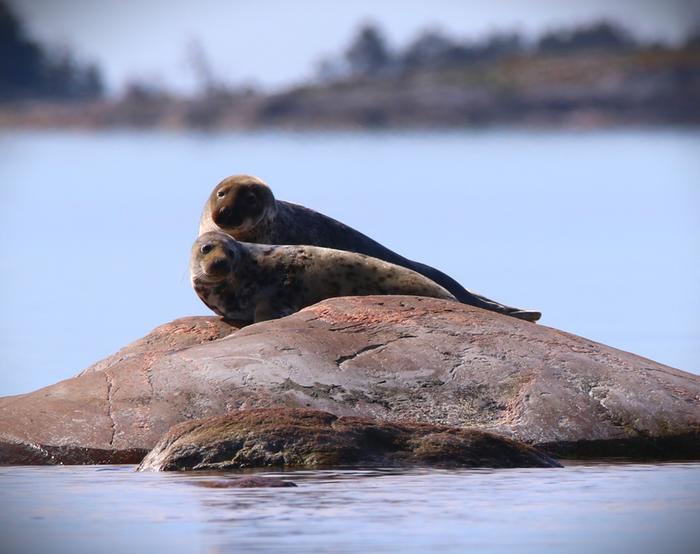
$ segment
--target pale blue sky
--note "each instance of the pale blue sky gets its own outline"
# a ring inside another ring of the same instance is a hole
[[[316,62],[326,55],[335,53],[348,42],[358,24],[365,20],[376,20],[384,27],[391,42],[401,46],[423,28],[437,27],[457,36],[479,36],[494,30],[520,29],[531,36],[547,28],[606,17],[622,22],[641,36],[677,41],[700,21],[700,3],[696,0],[521,0],[479,1],[433,0],[426,2],[391,0],[360,0],[349,2],[258,0],[254,2],[214,0],[194,2],[182,0],[9,0],[23,17],[31,33],[54,44],[69,45],[85,57],[101,63],[111,90],[118,90],[128,78],[155,80],[170,87],[188,90],[193,82],[186,55],[187,44],[194,40],[200,41],[217,72],[231,80],[252,82],[268,87],[288,84],[310,75]]]

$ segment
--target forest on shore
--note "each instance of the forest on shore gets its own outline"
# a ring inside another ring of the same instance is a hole
[[[93,128],[113,127],[222,128],[411,128],[504,125],[587,126],[634,125],[700,125],[700,31],[690,34],[682,44],[671,45],[640,40],[622,26],[611,21],[597,21],[575,27],[552,30],[528,40],[518,32],[496,33],[476,39],[450,36],[436,29],[427,29],[404,46],[390,46],[380,26],[370,23],[359,28],[351,41],[338,54],[320,61],[312,78],[303,84],[268,93],[242,83],[230,82],[225,75],[215,75],[203,51],[198,52],[193,68],[198,78],[199,90],[187,97],[147,82],[130,82],[118,96],[107,96],[100,67],[81,61],[69,51],[41,44],[27,36],[20,19],[0,0],[0,127],[70,127]]]

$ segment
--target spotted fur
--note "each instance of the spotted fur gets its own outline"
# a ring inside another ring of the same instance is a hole
[[[361,254],[312,246],[271,246],[239,242],[222,232],[207,232],[196,240],[192,249],[190,272],[193,288],[200,298],[210,309],[230,320],[244,322],[262,321],[288,315],[327,298],[343,296],[382,295],[387,294],[425,296],[456,301],[453,295],[429,279],[411,270]]]

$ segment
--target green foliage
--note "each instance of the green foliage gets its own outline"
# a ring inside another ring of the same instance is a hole
[[[643,47],[626,29],[617,24],[606,21],[600,21],[577,27],[554,30],[544,34],[534,41],[528,41],[517,32],[503,33],[493,33],[475,41],[454,39],[438,30],[426,30],[403,49],[393,52],[388,49],[381,29],[375,24],[364,25],[357,32],[345,53],[345,64],[332,60],[325,60],[322,73],[331,78],[351,75],[358,76],[371,76],[388,71],[410,71],[421,68],[459,67],[482,62],[491,62],[508,57],[527,55],[550,54],[565,55],[591,51],[602,52],[618,52]],[[690,37],[688,45],[695,44]],[[344,74],[343,65],[347,70]]]
[[[618,25],[603,21],[571,30],[561,30],[548,33],[541,37],[538,44],[538,50],[544,52],[573,52],[585,50],[603,50],[610,51],[627,49],[635,46],[635,42],[627,31]]]
[[[685,43],[685,47],[689,49],[700,49],[700,24],[690,33],[686,39]]]
[[[384,37],[378,27],[372,24],[369,24],[362,27],[353,41],[347,50],[345,56],[350,66],[352,72],[358,74],[375,74],[379,72],[387,66],[390,58]]]

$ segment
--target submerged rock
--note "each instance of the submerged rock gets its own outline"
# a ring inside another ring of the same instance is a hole
[[[191,484],[199,487],[219,489],[242,488],[293,488],[298,486],[295,483],[275,477],[253,476],[246,476],[241,478],[222,480],[216,480],[196,481]]]
[[[558,463],[531,447],[485,432],[460,428],[423,424],[393,423],[358,417],[338,417],[330,413],[307,409],[259,409],[239,411],[228,415],[187,422],[174,426],[145,458],[139,467],[140,471],[199,470],[222,470],[273,466],[300,467],[429,465],[446,467],[558,467]]]
[[[308,407],[335,414],[476,428],[509,436],[560,456],[632,456],[700,459],[700,377],[571,334],[460,304],[425,297],[336,297],[285,318],[237,329],[216,318],[191,318],[169,323],[77,376],[29,394],[0,399],[0,463],[137,463],[176,423],[253,408]]]

